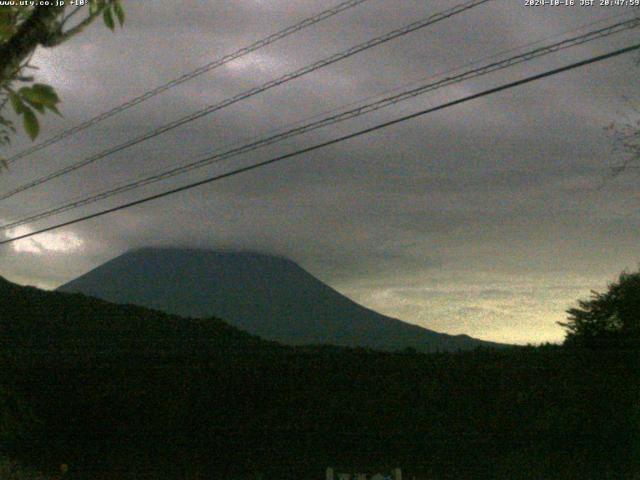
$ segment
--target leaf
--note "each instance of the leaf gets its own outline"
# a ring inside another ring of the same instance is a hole
[[[35,108],[38,112],[43,113],[45,113],[45,107],[41,104],[35,103],[27,100],[27,102],[31,107]]]
[[[8,25],[0,23],[0,39],[2,40],[6,40],[12,37],[15,32],[16,32],[16,28],[15,25]]]
[[[19,95],[14,92],[10,92],[9,94],[9,98],[12,106],[16,114],[21,114],[24,110],[26,108]]]
[[[38,83],[34,83],[32,87],[35,91],[42,92],[48,95],[53,96],[57,98],[56,92],[55,91],[53,87],[47,84]]]
[[[39,134],[40,127],[38,120],[36,116],[30,108],[26,107],[23,113],[23,121],[25,130],[33,141]]]
[[[18,95],[22,97],[25,102],[38,111],[42,113],[44,112],[44,107],[40,99],[37,94],[33,92],[33,90],[29,87],[23,87],[18,91]]]
[[[55,105],[45,105],[45,107],[53,112],[59,116],[63,116]]]
[[[4,10],[0,9],[0,27],[13,26],[15,26],[15,22],[14,17],[11,11],[9,10]]]
[[[106,7],[103,13],[103,17],[105,25],[111,30],[114,31],[115,27],[115,25],[111,9],[107,8]]]
[[[27,100],[34,104],[38,104],[44,106],[54,106],[59,102],[59,98],[51,86],[43,84],[35,84],[31,87],[23,87],[17,92]]]
[[[119,25],[122,27],[124,23],[125,19],[125,13],[121,3],[119,0],[116,0],[113,6],[113,9],[118,19]]]

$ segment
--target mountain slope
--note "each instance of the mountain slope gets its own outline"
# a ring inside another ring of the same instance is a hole
[[[129,252],[106,263],[59,288],[61,292],[78,292],[120,304],[136,304],[178,315],[193,317],[216,316],[243,330],[267,339],[294,345],[309,344],[331,344],[343,346],[359,346],[390,350],[412,347],[422,351],[470,349],[482,345],[493,345],[464,335],[452,336],[438,333],[382,315],[357,304],[318,280],[293,262],[283,258],[248,252],[223,252],[182,249],[154,249],[148,248]]]
[[[219,350],[254,351],[259,348],[278,348],[274,345],[241,331],[215,318],[197,319],[184,318],[134,305],[119,305],[83,295],[43,291],[36,288],[18,286],[0,277],[0,347],[32,356],[45,355],[105,355],[136,354],[157,357],[166,354],[191,355],[201,353],[206,355]]]

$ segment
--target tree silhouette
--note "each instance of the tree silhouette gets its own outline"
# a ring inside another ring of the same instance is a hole
[[[114,31],[116,19],[121,26],[124,21],[124,11],[121,0],[84,0],[73,3],[75,7],[69,2],[4,2],[7,6],[0,6],[0,147],[8,145],[16,129],[13,122],[6,114],[5,107],[10,104],[16,116],[22,119],[24,129],[32,140],[36,138],[40,129],[37,114],[44,114],[48,111],[59,113],[57,107],[59,99],[53,87],[40,83],[34,83],[34,78],[25,72],[34,68],[29,62],[36,49],[40,47],[51,48],[62,44],[81,32],[97,18],[102,16],[107,27]],[[76,16],[79,11],[82,15]]]
[[[640,272],[630,273],[622,272],[617,282],[611,283],[606,293],[600,293],[593,291],[590,300],[578,300],[578,308],[571,308],[567,310],[568,316],[568,322],[557,322],[567,330],[565,341],[566,345],[584,346],[597,348],[640,347]]]

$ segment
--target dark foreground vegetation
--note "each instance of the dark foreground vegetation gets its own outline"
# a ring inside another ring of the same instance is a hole
[[[439,354],[389,353],[326,347],[290,348],[262,341],[216,320],[187,320],[134,306],[118,306],[83,296],[48,292],[18,286],[0,280],[0,330],[2,342],[0,397],[0,447],[4,455],[45,472],[57,471],[61,463],[70,465],[65,477],[77,479],[322,478],[328,465],[356,468],[402,467],[406,478],[461,479],[631,479],[640,473],[640,354],[630,345],[611,345],[523,348]]]

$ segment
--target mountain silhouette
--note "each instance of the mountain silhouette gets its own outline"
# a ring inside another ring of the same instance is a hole
[[[414,348],[419,351],[448,351],[472,349],[481,346],[497,346],[465,335],[453,336],[436,332],[379,314],[354,302],[314,277],[292,261],[285,258],[252,252],[233,252],[170,248],[143,248],[126,253],[59,287],[59,291],[81,293],[119,304],[134,304],[186,317],[217,317],[240,329],[263,338],[293,345],[327,344],[388,350]]]
[[[13,284],[0,276],[0,351],[4,348],[36,357],[44,354],[58,356],[84,354],[109,356],[135,353],[154,357],[177,354],[182,355],[207,354],[218,350],[246,352],[280,348],[277,344],[263,340],[240,330],[212,316],[200,319],[184,318],[136,305],[119,305],[83,295],[44,291],[33,287],[25,287]]]

